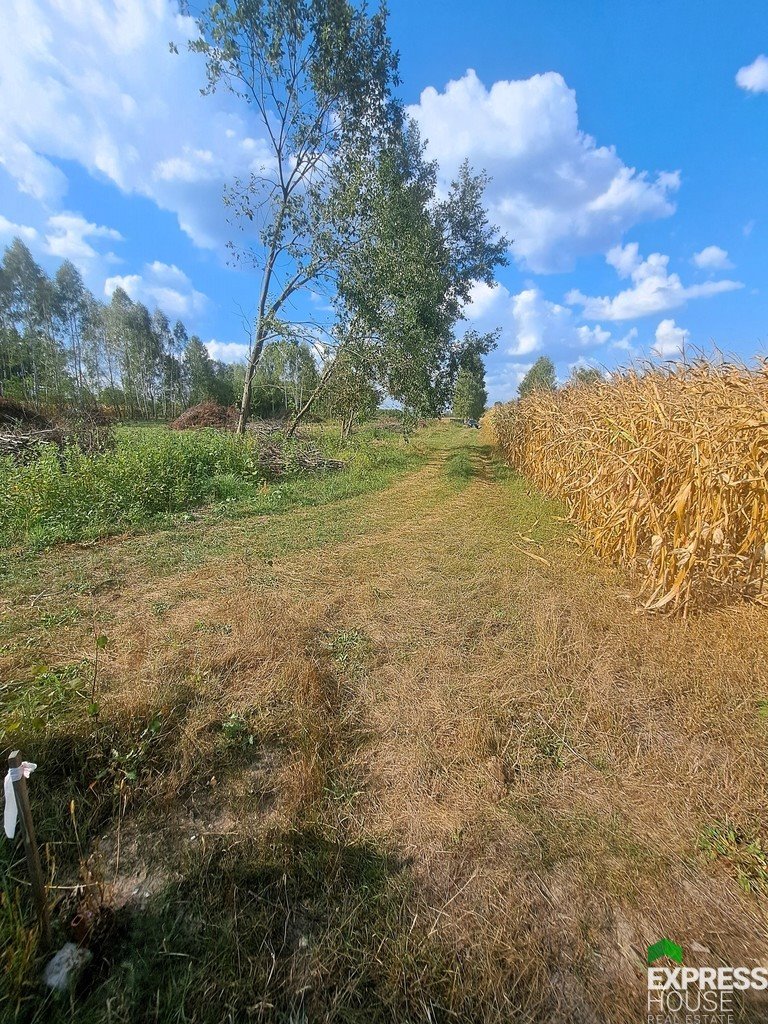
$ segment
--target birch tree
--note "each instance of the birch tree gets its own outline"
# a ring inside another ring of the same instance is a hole
[[[258,274],[256,309],[240,407],[238,430],[243,433],[249,416],[254,375],[266,343],[286,334],[281,322],[286,306],[304,287],[332,281],[340,252],[350,243],[349,229],[333,196],[350,151],[375,144],[392,117],[390,90],[396,79],[396,60],[387,37],[385,8],[369,13],[366,5],[355,6],[347,0],[216,0],[198,21],[200,34],[189,46],[206,57],[209,91],[223,85],[247,101],[259,122],[266,152],[261,167],[232,185],[224,198],[243,232],[243,244],[231,245],[236,258],[251,264]]]

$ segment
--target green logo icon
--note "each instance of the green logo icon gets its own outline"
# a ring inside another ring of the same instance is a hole
[[[663,938],[648,948],[647,961],[649,966],[662,957],[667,957],[677,963],[682,965],[683,959],[683,951],[681,947],[667,938]]]

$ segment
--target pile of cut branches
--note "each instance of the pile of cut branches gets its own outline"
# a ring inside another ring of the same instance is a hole
[[[265,443],[259,455],[259,463],[271,476],[280,476],[292,471],[316,472],[333,471],[343,469],[345,465],[344,460],[326,457],[316,446],[304,446],[296,448],[289,448],[276,444]]]

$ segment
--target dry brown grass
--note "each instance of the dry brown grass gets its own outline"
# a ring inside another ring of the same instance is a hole
[[[723,603],[736,597],[763,598],[768,550],[768,364],[754,371],[732,364],[713,364],[702,360],[691,365],[673,364],[628,372],[602,384],[568,387],[556,393],[538,392],[521,402],[493,409],[485,423],[512,464],[547,493],[565,500],[570,517],[581,526],[591,547],[599,554],[641,573],[646,608],[678,610]]]
[[[767,614],[744,604],[690,620],[637,617],[618,577],[575,547],[551,505],[496,468],[478,448],[467,453],[475,473],[461,487],[447,481],[442,458],[361,507],[356,535],[332,546],[295,550],[238,576],[239,559],[99,593],[96,610],[110,636],[101,697],[104,720],[124,726],[161,711],[169,723],[162,763],[149,768],[144,788],[127,807],[122,828],[141,837],[127,871],[187,879],[183,906],[189,918],[191,877],[221,898],[228,935],[263,901],[270,916],[235,947],[222,931],[210,934],[230,957],[182,1000],[187,1021],[219,1020],[214,1007],[255,1019],[425,1021],[634,1022],[642,1018],[646,946],[666,934],[683,944],[688,963],[768,963],[767,873],[749,841],[761,836],[766,812]],[[318,840],[334,851],[325,883],[292,888],[294,860],[269,881],[275,844],[295,843],[301,865],[315,856]],[[380,851],[385,880],[336,889],[330,879],[353,851]],[[242,750],[223,743],[222,724],[235,715],[255,742]],[[81,652],[71,636],[67,658],[90,649],[84,632]],[[247,993],[234,988],[238,973],[250,979]]]

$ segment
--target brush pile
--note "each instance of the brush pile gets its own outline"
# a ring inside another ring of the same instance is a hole
[[[235,430],[238,423],[238,410],[233,406],[227,407],[213,400],[207,400],[189,408],[169,424],[170,429],[178,430],[212,428]]]
[[[16,462],[24,462],[35,455],[41,443],[49,443],[62,444],[64,440],[64,433],[45,417],[30,407],[13,399],[0,397],[0,456],[12,457]]]
[[[27,462],[39,454],[41,444],[54,444],[61,448],[68,445],[75,446],[87,454],[102,452],[114,446],[114,417],[106,410],[97,406],[78,408],[61,408],[48,411],[49,418],[24,403],[8,398],[0,398],[0,456],[10,456],[17,462]]]
[[[581,527],[590,546],[600,555],[640,573],[646,609],[688,612],[692,608],[723,604],[738,596],[764,602],[768,537],[768,361],[754,371],[738,365],[701,362],[688,366],[676,364],[630,371],[608,381],[567,387],[557,392],[539,391],[519,402],[493,408],[483,424],[512,464],[544,492],[565,501],[570,518]]]
[[[259,465],[271,476],[279,477],[288,472],[315,472],[334,471],[343,469],[346,464],[344,460],[326,457],[320,450],[311,444],[291,445],[270,444],[266,442],[261,449],[258,458]]]

